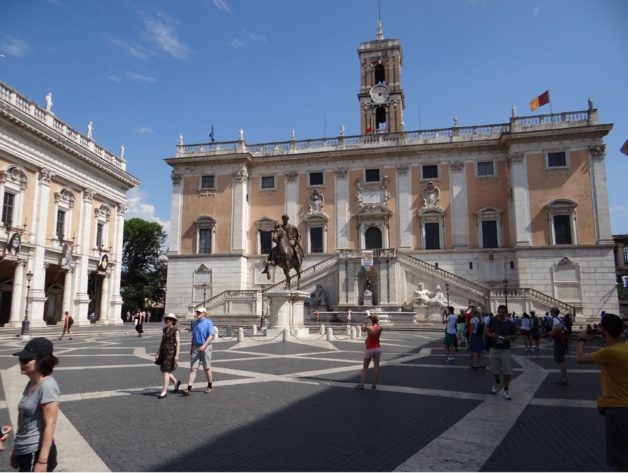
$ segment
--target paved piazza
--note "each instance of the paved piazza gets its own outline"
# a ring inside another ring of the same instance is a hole
[[[161,337],[158,324],[148,324],[149,332],[139,339],[127,323],[122,327],[76,328],[75,340],[55,340],[60,329],[37,329],[32,336],[47,336],[55,341],[55,353],[61,361],[54,374],[62,393],[56,436],[59,452],[59,471],[609,471],[605,461],[603,418],[596,413],[595,400],[599,394],[599,371],[595,366],[574,364],[575,344],[568,355],[569,386],[554,385],[558,375],[549,339],[543,340],[540,354],[524,351],[520,337],[513,352],[515,370],[511,386],[512,402],[489,392],[493,381],[489,370],[472,370],[469,354],[462,347],[453,366],[443,363],[442,332],[384,331],[382,339],[383,354],[379,389],[356,390],[361,367],[364,340],[349,340],[343,327],[334,327],[335,339],[330,342],[318,334],[289,342],[246,336],[242,342],[225,336],[213,346],[214,393],[203,394],[204,374],[199,372],[192,397],[170,394],[163,400],[157,400],[162,375],[152,361]],[[17,424],[16,406],[27,380],[20,372],[12,353],[24,344],[15,337],[15,331],[0,332],[0,423]],[[190,332],[182,330],[182,364],[175,373],[185,386],[188,374]],[[7,460],[14,441],[10,439],[5,453],[0,455],[0,471],[11,471]]]

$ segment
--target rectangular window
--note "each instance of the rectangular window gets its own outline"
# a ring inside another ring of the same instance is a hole
[[[572,244],[571,222],[570,215],[554,215],[554,222],[555,244]]]
[[[553,152],[548,154],[548,167],[567,167],[566,158],[566,152]]]
[[[322,172],[312,172],[310,173],[309,174],[309,186],[320,186],[324,185],[324,177]]]
[[[483,248],[498,248],[497,227],[497,222],[495,221],[485,220],[481,222],[482,224],[482,241]]]
[[[3,202],[2,217],[2,221],[6,227],[12,224],[14,204],[15,200],[15,195],[9,192],[5,192]]]
[[[261,182],[261,188],[264,189],[274,189],[275,187],[275,177],[273,176],[263,176]]]
[[[211,253],[211,241],[212,229],[199,229],[199,248],[198,253],[204,253],[208,254]]]
[[[206,176],[201,176],[201,188],[206,189],[211,189],[215,188],[215,176],[213,175],[204,175]]]
[[[365,181],[368,182],[379,182],[380,180],[380,170],[378,169],[366,169],[365,172]]]
[[[440,249],[439,227],[439,223],[425,223],[425,250],[436,250]]]
[[[62,240],[65,234],[65,211],[61,210],[58,210],[57,215],[56,235],[59,240]]]
[[[310,249],[311,253],[323,253],[323,227],[311,227],[310,230]]]
[[[487,161],[489,162],[478,162],[477,165],[477,175],[480,176],[493,176],[494,174],[493,162],[491,161]]]
[[[438,179],[438,166],[436,165],[423,165],[422,168],[422,179]]]
[[[96,239],[96,247],[100,249],[103,245],[103,224],[99,223],[97,224]]]
[[[272,248],[272,231],[260,231],[260,254],[269,254]]]
[[[623,258],[624,264],[628,264],[628,246],[625,246],[623,249]]]

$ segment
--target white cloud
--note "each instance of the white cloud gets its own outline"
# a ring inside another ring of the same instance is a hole
[[[153,77],[142,75],[138,73],[132,73],[130,72],[126,74],[128,78],[135,81],[144,82],[150,83],[155,82],[155,78]]]
[[[539,7],[535,7],[533,10],[533,15],[535,18],[539,16],[540,14],[541,8]]]
[[[147,221],[159,223],[163,227],[164,231],[168,236],[164,245],[164,249],[168,247],[169,243],[170,221],[163,221],[155,215],[155,207],[152,205],[145,202],[146,198],[150,195],[139,187],[138,187],[132,189],[127,192],[127,207],[128,209],[125,215],[125,219],[140,218]]]
[[[135,133],[142,134],[153,134],[154,132],[151,128],[147,127],[142,127],[135,130]]]
[[[30,52],[31,48],[27,42],[21,39],[8,36],[6,36],[0,44],[0,54],[11,55],[11,56],[22,57]]]
[[[248,46],[249,43],[254,42],[266,42],[266,36],[254,33],[250,33],[246,30],[243,30],[243,37],[232,40],[230,44],[234,47],[239,48]]]
[[[108,38],[109,42],[120,49],[127,54],[133,57],[143,60],[148,60],[151,56],[151,52],[145,47],[141,45],[134,42],[129,42],[112,38]]]
[[[107,80],[115,82],[121,82],[121,81],[120,77],[116,74],[112,74],[107,77]]]
[[[239,39],[235,39],[231,41],[230,45],[237,48],[244,47],[248,44],[244,41]]]
[[[177,26],[177,22],[164,14],[160,14],[159,17],[150,17],[148,16],[144,18],[144,24],[145,30],[144,35],[146,40],[153,46],[166,52],[176,59],[185,59],[189,52],[189,46],[178,39],[175,33],[175,26]]]
[[[232,12],[231,11],[230,8],[228,4],[225,0],[213,0],[214,7],[215,5],[218,10],[228,13]]]

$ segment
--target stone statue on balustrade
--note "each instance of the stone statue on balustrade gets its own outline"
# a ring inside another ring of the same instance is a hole
[[[50,112],[53,104],[52,99],[52,94],[50,93],[49,92],[46,96],[46,112]]]
[[[419,282],[418,287],[414,292],[414,305],[428,305],[431,300],[431,292],[424,288],[424,283]]]
[[[327,302],[325,292],[321,284],[317,284],[314,291],[310,295],[310,297],[305,300],[305,304],[315,307],[327,307]]]

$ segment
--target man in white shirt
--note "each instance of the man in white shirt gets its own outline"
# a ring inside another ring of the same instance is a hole
[[[451,306],[443,311],[442,323],[446,325],[446,333],[444,339],[444,348],[447,356],[445,362],[447,363],[451,363],[455,361],[454,354],[454,349],[453,345],[456,338],[456,322],[457,318],[454,313],[455,309]]]

